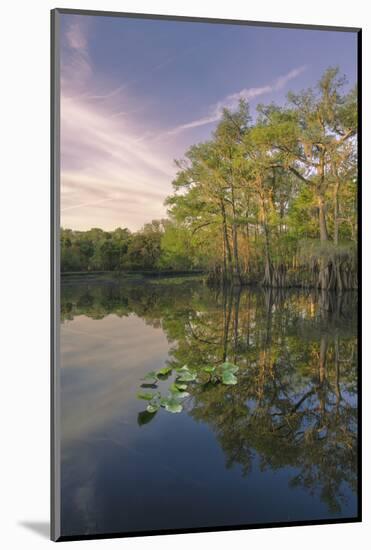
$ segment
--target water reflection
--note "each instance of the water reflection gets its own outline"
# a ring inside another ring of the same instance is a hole
[[[316,519],[356,515],[357,453],[357,294],[350,292],[339,295],[327,293],[209,289],[202,281],[172,279],[122,284],[75,284],[62,286],[62,329],[68,330],[75,321],[94,324],[101,336],[114,339],[105,348],[105,355],[118,343],[128,345],[130,331],[139,335],[127,361],[144,363],[131,368],[120,397],[114,392],[108,401],[116,411],[97,419],[100,413],[87,421],[93,431],[116,432],[112,418],[119,415],[119,407],[135,412],[136,421],[143,405],[136,402],[134,392],[146,370],[167,365],[177,368],[185,364],[197,369],[230,361],[240,366],[237,386],[193,384],[188,390],[191,394],[185,401],[185,412],[168,420],[160,410],[152,424],[134,422],[134,414],[126,419],[128,436],[135,437],[138,450],[148,437],[167,438],[168,425],[184,429],[183,438],[189,451],[194,448],[200,423],[207,428],[224,454],[224,477],[232,482],[227,471],[237,470],[240,483],[234,487],[234,503],[230,516],[221,517],[220,510],[207,513],[200,509],[197,519],[186,518],[184,523],[175,515],[173,521],[160,515],[156,518],[105,519],[101,525],[102,531],[176,528],[264,521],[281,521],[289,519]],[[122,374],[118,368],[113,379],[106,371],[76,394],[76,402],[71,402],[66,391],[65,416],[71,415],[69,424],[76,423],[97,384],[104,387],[106,377],[110,388],[119,387]],[[257,482],[262,494],[273,492],[272,474],[280,492],[280,510],[266,504],[264,513],[240,512],[241,505],[251,505],[251,496],[244,492],[243,478],[249,483]],[[77,440],[84,436],[67,430],[64,437],[65,463],[71,465],[77,458]],[[220,478],[219,499],[223,505],[221,468],[213,456],[204,453],[198,461]],[[97,532],[97,521],[90,523],[82,518],[73,524],[66,504],[65,524],[80,532]],[[76,339],[76,348],[65,364],[74,367],[82,354],[89,349],[89,343]],[[184,492],[182,497],[168,496],[168,502],[183,512]],[[95,508],[91,484],[78,488]],[[148,461],[142,463],[150,471],[154,452],[153,447],[144,446]],[[202,503],[214,511],[216,504],[211,502],[211,485],[218,482],[214,476],[210,486],[210,498]],[[118,501],[105,494],[105,507],[118,506]],[[145,347],[146,327],[155,331]],[[72,494],[76,479],[70,475],[68,483]],[[291,490],[298,500],[294,503],[288,494]],[[195,487],[189,487],[189,498],[194,495]],[[70,341],[67,337],[62,343],[67,349]],[[125,320],[125,328],[114,320]],[[175,460],[181,462],[180,448]],[[162,352],[156,354],[156,341]],[[300,498],[304,507],[299,515]],[[152,344],[154,359],[150,359]],[[166,503],[166,491],[161,498]],[[96,516],[103,512],[97,507]]]

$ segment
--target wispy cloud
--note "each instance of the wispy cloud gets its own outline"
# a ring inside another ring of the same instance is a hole
[[[136,109],[125,103],[125,98],[120,95],[119,112],[117,101],[97,102],[87,100],[87,88],[93,97],[97,79],[89,84],[92,67],[85,30],[73,22],[66,32],[64,63],[62,69],[61,105],[61,221],[64,226],[79,229],[87,229],[93,226],[100,226],[107,229],[123,225],[135,230],[150,219],[166,214],[163,202],[169,191],[169,186],[175,172],[171,157],[160,146],[147,143],[143,138],[143,131],[131,115]],[[114,97],[120,93],[116,89],[105,97]]]
[[[98,201],[89,202],[70,206],[61,209],[62,212],[79,208],[79,209],[85,207],[91,206],[95,206],[101,204],[105,202],[112,201],[117,199],[117,197],[107,197],[109,198],[102,199]]]
[[[82,25],[74,16],[64,35],[64,55],[62,56],[61,79],[62,86],[66,92],[79,93],[86,84],[92,74],[92,65],[88,49],[87,27]]]
[[[185,49],[181,52],[174,55],[170,55],[148,70],[139,78],[128,80],[112,89],[111,88],[106,91],[92,94],[88,92],[80,96],[90,100],[108,100],[118,95],[125,90],[127,90],[130,86],[137,85],[151,78],[151,75],[175,62],[179,62],[179,58],[193,52],[198,48],[195,44],[194,46]],[[74,33],[72,33],[72,42],[78,42],[78,34],[75,41]]]
[[[138,134],[134,126],[124,119],[110,117],[108,109],[100,108],[80,100],[62,101],[61,109],[62,149],[61,183],[62,201],[62,225],[83,229],[99,225],[106,227],[126,226],[137,229],[149,219],[165,214],[165,209],[162,204],[169,191],[169,185],[174,175],[172,160],[155,148],[138,139]]]
[[[100,72],[94,62],[89,43],[94,35],[94,27],[78,16],[69,16],[63,37],[61,72],[61,221],[63,226],[82,230],[99,226],[105,229],[111,229],[120,226],[136,230],[149,220],[165,216],[166,212],[163,202],[171,191],[171,183],[176,171],[173,161],[186,146],[185,141],[194,139],[194,135],[190,133],[177,139],[169,139],[185,130],[200,127],[219,120],[225,107],[232,109],[236,107],[240,98],[251,99],[284,88],[288,82],[302,73],[306,67],[296,68],[265,86],[243,89],[227,96],[212,106],[204,117],[185,123],[166,132],[150,108],[153,99],[146,96],[138,97],[127,89],[135,82],[138,91],[138,83],[172,63],[179,63],[179,57],[193,51],[195,45],[180,52],[170,52],[135,80],[114,81]]]
[[[235,93],[230,94],[212,106],[208,114],[205,116],[177,126],[166,133],[169,135],[175,135],[185,130],[202,126],[218,121],[222,117],[223,109],[235,109],[238,105],[239,101],[243,99],[250,101],[262,95],[268,94],[283,89],[289,81],[296,78],[306,70],[306,66],[302,66],[292,70],[285,75],[279,77],[270,84],[258,87],[245,88]]]
[[[86,53],[87,47],[87,40],[85,34],[82,30],[82,27],[76,22],[71,23],[67,30],[66,35],[67,40],[69,45],[71,49],[81,51],[85,51]]]

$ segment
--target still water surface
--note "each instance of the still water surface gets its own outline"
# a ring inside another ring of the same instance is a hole
[[[233,292],[209,289],[202,280],[173,278],[116,284],[80,282],[62,285],[61,364],[62,408],[62,536],[167,529],[175,529],[352,517],[357,515],[356,491],[357,479],[357,294],[349,292],[340,297],[329,294],[319,295],[309,292],[279,292],[245,289]],[[147,403],[137,398],[144,374],[168,365],[178,368],[185,364],[196,369],[229,361],[239,366],[238,384],[234,386],[190,384],[182,413],[173,414],[162,409],[154,415],[143,414]]]

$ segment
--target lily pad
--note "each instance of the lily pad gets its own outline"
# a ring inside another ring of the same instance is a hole
[[[145,392],[141,392],[137,394],[137,397],[140,399],[151,401],[156,395],[156,394]]]
[[[148,373],[142,378],[142,380],[153,381],[157,381],[157,375],[155,371],[152,371]]]
[[[172,371],[172,367],[163,367],[163,368],[156,371],[156,376],[165,376],[169,375]]]
[[[177,398],[175,399],[183,399],[189,396],[190,394],[189,392],[183,391],[178,391],[175,393],[174,391],[173,395]]]
[[[216,367],[214,366],[205,366],[207,367],[203,367],[203,371],[207,373],[213,373],[216,369]]]
[[[149,403],[146,409],[147,412],[151,414],[153,414],[157,412],[159,410],[160,406],[160,405],[155,404],[151,403]]]
[[[181,412],[183,408],[181,404],[176,400],[167,400],[166,405],[165,403],[165,408],[168,412],[175,413],[179,413]]]
[[[189,369],[187,365],[183,365],[181,368],[177,368],[177,371],[180,372],[189,371]]]
[[[175,382],[176,383],[172,383],[169,388],[169,391],[175,394],[176,394],[183,391],[187,389],[187,384],[183,383],[179,383]]]
[[[197,376],[196,373],[192,372],[187,369],[188,370],[179,371],[180,375],[180,376],[177,377],[176,383],[181,382],[190,382],[196,380]]]
[[[174,370],[176,375],[175,381],[170,384],[167,397],[163,397],[160,391],[152,392],[143,392],[138,394],[138,398],[148,401],[147,409],[138,415],[138,423],[141,424],[147,423],[158,411],[162,406],[167,411],[173,413],[180,413],[183,409],[182,400],[190,396],[188,390],[188,383],[197,381],[205,388],[220,383],[227,385],[236,385],[238,381],[235,375],[240,368],[236,365],[227,361],[217,366],[211,365],[207,365],[203,367],[197,372],[185,365],[178,369],[174,369],[174,367],[166,366],[159,370],[148,373],[144,379],[148,381],[140,386],[146,388],[157,389],[157,384],[163,380],[167,379]]]
[[[227,371],[233,374],[235,374],[237,371],[238,373],[239,367],[238,366],[232,363],[226,362],[221,365],[223,372]]]
[[[229,371],[225,371],[222,375],[222,383],[226,385],[233,385],[237,384],[237,379],[233,373]]]

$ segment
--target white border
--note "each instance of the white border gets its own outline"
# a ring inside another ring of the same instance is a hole
[[[363,137],[364,162],[363,173],[363,228],[364,369],[363,378],[364,524],[337,525],[141,538],[68,543],[75,545],[88,544],[90,548],[107,545],[130,548],[170,549],[175,543],[178,550],[188,550],[189,545],[244,548],[248,545],[262,548],[311,550],[335,544],[338,550],[354,547],[367,548],[366,539],[371,540],[370,517],[370,476],[367,466],[370,462],[370,401],[367,396],[370,387],[367,314],[371,309],[371,295],[366,286],[371,262],[367,236],[371,234],[371,196],[369,159],[371,150],[370,127],[367,123],[370,118],[371,92],[368,54],[371,50],[370,18],[365,1],[355,0],[351,3],[338,0],[302,2],[288,0],[251,2],[230,0],[217,4],[209,0],[161,1],[81,0],[77,2],[65,1],[59,5],[52,2],[19,0],[2,6],[1,63],[2,176],[1,181],[1,251],[2,327],[1,366],[3,375],[1,404],[2,410],[2,457],[1,536],[4,547],[33,549],[51,543],[32,529],[25,527],[24,523],[46,523],[49,518],[49,236],[49,91],[49,10],[55,7],[120,11],[243,19],[248,20],[363,27],[363,117],[365,121]]]

